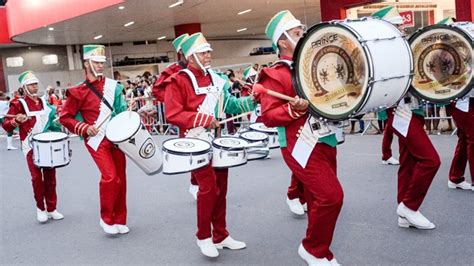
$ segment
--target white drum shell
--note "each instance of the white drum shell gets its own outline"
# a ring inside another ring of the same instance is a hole
[[[31,143],[33,155],[33,162],[37,167],[42,168],[57,168],[65,166],[70,163],[71,150],[70,152],[70,142],[67,134],[59,132],[45,132],[34,135],[31,140]]]
[[[280,146],[278,138],[278,132],[276,128],[269,128],[265,127],[263,123],[253,123],[255,124],[251,124],[249,128],[254,131],[261,132],[267,134],[269,138],[268,141],[268,148],[273,149],[280,148]]]
[[[206,142],[207,143],[207,148],[199,151],[193,152],[189,152],[174,150],[173,151],[171,147],[167,147],[166,143],[169,141],[175,141],[180,139],[171,139],[163,143],[163,173],[168,175],[184,173],[192,171],[203,167],[209,164],[211,159],[210,148],[210,144]],[[185,141],[196,141],[205,142],[205,141],[199,139],[183,138],[179,138]]]
[[[234,149],[221,146],[218,142],[221,138],[217,138],[213,141],[212,146],[213,153],[212,160],[212,166],[216,168],[227,168],[239,166],[243,165],[247,163],[247,155],[246,148],[243,146],[239,147],[235,147]],[[248,144],[244,139],[233,138],[245,144]]]
[[[247,160],[250,161],[255,160],[264,159],[269,155],[269,151],[270,151],[268,147],[255,147],[247,149]]]

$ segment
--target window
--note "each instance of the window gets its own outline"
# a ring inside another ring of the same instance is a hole
[[[23,61],[24,61],[22,57],[9,57],[5,59],[7,60],[6,61],[7,67],[22,67],[23,65]]]
[[[56,54],[51,54],[43,56],[42,57],[42,63],[45,65],[49,65],[58,64],[58,58]]]

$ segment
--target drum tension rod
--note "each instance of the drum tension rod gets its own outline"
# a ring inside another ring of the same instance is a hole
[[[408,76],[412,76],[412,74],[408,74],[410,75],[402,75],[396,76],[385,78],[381,78],[377,80],[373,79],[375,80],[369,80],[369,83],[374,83],[382,81],[382,82],[385,81],[393,79],[399,79],[404,78]]]
[[[383,38],[378,38],[366,40],[359,40],[364,43],[367,42],[371,42],[384,41],[388,41],[393,40],[397,38],[402,38],[402,36],[395,36],[391,37]]]

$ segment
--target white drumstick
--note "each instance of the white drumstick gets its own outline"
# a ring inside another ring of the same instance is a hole
[[[227,119],[225,119],[219,122],[219,124],[224,124],[230,121],[234,120],[238,118],[243,117],[252,113],[254,111],[251,111],[247,112],[231,117]]]

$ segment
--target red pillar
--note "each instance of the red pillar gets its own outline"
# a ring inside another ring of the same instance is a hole
[[[474,0],[456,0],[455,3],[456,13],[456,17],[457,21],[472,21],[474,17]]]
[[[174,26],[175,33],[175,37],[177,37],[183,34],[187,33],[191,35],[192,34],[197,32],[201,32],[201,24],[199,23],[192,23],[188,24],[183,24]]]
[[[3,67],[3,62],[2,64],[3,58],[0,54],[0,91],[6,92],[7,88],[6,89],[5,75]]]
[[[358,6],[369,4],[376,2],[381,2],[377,0],[341,0],[337,1],[331,0],[320,0],[321,14],[321,21],[328,21],[336,19],[344,19],[346,16],[346,9]]]

